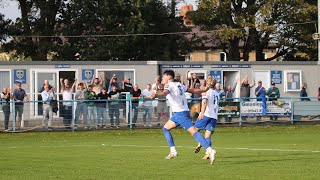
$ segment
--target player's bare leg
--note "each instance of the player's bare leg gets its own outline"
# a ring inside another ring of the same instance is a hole
[[[177,156],[178,154],[175,148],[173,138],[171,134],[170,130],[176,127],[176,126],[175,122],[174,122],[170,120],[169,119],[165,125],[164,124],[163,130],[164,134],[170,148],[170,152],[166,158],[164,159],[168,159],[168,160],[173,158]]]

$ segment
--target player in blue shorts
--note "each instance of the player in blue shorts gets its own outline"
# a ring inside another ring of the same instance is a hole
[[[160,95],[153,94],[153,97],[163,98],[167,98],[169,102],[173,112],[174,113],[170,120],[164,125],[163,130],[165,137],[170,148],[170,152],[166,159],[171,159],[177,156],[177,152],[175,148],[174,141],[170,130],[180,125],[192,135],[196,141],[202,145],[207,151],[212,164],[214,160],[216,151],[210,147],[210,146],[206,141],[202,134],[198,132],[196,128],[194,127],[191,119],[186,97],[184,93],[188,91],[188,92],[193,93],[199,93],[204,92],[209,89],[209,87],[205,90],[188,89],[183,85],[178,82],[174,82],[175,75],[173,70],[167,70],[163,72],[162,82],[165,86],[164,91]]]
[[[201,111],[199,114],[198,119],[196,122],[195,127],[199,130],[205,130],[205,139],[207,143],[211,146],[212,144],[211,140],[211,136],[214,131],[214,128],[216,124],[218,116],[218,111],[220,98],[219,94],[215,90],[216,80],[211,78],[207,80],[207,84],[211,87],[210,88],[207,92],[202,93],[202,104]],[[198,153],[201,147],[200,143],[197,147],[195,152]],[[206,154],[202,159],[208,159],[209,155],[207,151]]]

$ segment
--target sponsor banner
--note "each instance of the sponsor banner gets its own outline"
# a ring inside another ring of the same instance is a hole
[[[267,101],[267,116],[290,116],[292,112],[291,109],[291,102],[289,101]],[[256,102],[241,102],[240,104],[241,112],[241,116],[257,116],[262,114],[262,102],[260,101]]]
[[[220,102],[219,105],[219,109],[218,113],[219,117],[239,117],[240,113],[240,103],[238,102]]]
[[[245,65],[212,65],[211,68],[251,68],[251,65],[247,65],[243,64]]]
[[[57,64],[56,63],[55,68],[70,68],[70,64]]]
[[[91,82],[93,78],[94,73],[94,69],[83,69],[82,72],[82,81],[86,81],[87,83],[91,83]]]
[[[196,65],[162,65],[162,68],[203,68],[203,65],[198,65],[194,64]]]
[[[272,70],[271,73],[271,82],[274,82],[276,84],[282,84],[282,71],[281,70],[275,71],[277,70]]]
[[[26,69],[14,69],[14,83],[21,82],[21,84],[26,84]]]

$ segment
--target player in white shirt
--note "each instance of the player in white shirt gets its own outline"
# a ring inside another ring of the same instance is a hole
[[[218,117],[218,111],[220,98],[219,93],[215,90],[216,80],[211,78],[209,78],[207,82],[210,87],[210,89],[206,92],[202,93],[202,106],[201,111],[198,117],[198,119],[195,125],[195,127],[199,130],[205,130],[205,139],[207,143],[211,146],[212,144],[211,140],[211,136],[214,131],[214,128],[216,124]],[[199,153],[201,146],[199,143],[196,148],[195,153]],[[202,159],[208,159],[209,155],[207,151],[206,154]]]
[[[183,85],[178,82],[174,82],[175,75],[173,70],[167,70],[163,72],[162,83],[165,84],[165,90],[160,94],[154,94],[153,97],[157,97],[162,98],[166,97],[171,105],[172,110],[174,114],[173,115],[164,126],[163,129],[164,134],[170,148],[170,152],[166,159],[170,159],[177,156],[177,151],[176,151],[172,135],[170,130],[180,125],[192,135],[196,141],[200,143],[208,152],[212,164],[214,160],[216,151],[210,147],[210,145],[206,142],[205,138],[201,135],[193,125],[192,121],[190,117],[190,113],[185,95],[185,92],[198,93],[205,92],[208,88],[204,90],[198,89],[187,89],[187,87]]]

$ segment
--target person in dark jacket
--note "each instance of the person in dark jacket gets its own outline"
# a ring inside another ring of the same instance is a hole
[[[307,85],[308,84],[304,83],[302,84],[302,88],[300,92],[301,101],[310,101],[310,100],[308,97],[307,99],[308,95],[306,91],[307,87]]]

